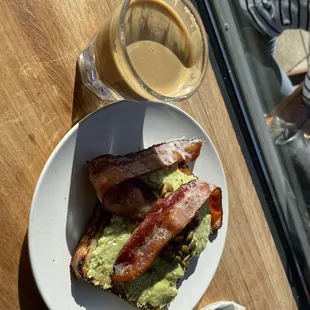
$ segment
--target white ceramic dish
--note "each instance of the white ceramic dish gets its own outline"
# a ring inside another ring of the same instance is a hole
[[[58,145],[47,162],[40,176],[34,195],[32,203],[29,226],[29,247],[32,269],[39,289],[49,309],[85,309],[122,310],[134,308],[116,296],[81,281],[77,281],[71,274],[69,267],[71,257],[91,215],[96,199],[96,195],[89,181],[86,161],[104,153],[123,154],[136,151],[177,137],[200,138],[205,142],[200,156],[192,166],[194,174],[201,179],[220,186],[223,191],[223,201],[224,217],[223,226],[214,240],[208,243],[207,247],[197,261],[193,259],[179,290],[179,294],[170,306],[169,310],[191,310],[199,300],[207,288],[214,275],[222,254],[226,237],[228,218],[228,193],[223,168],[217,153],[209,137],[191,117],[181,110],[171,105],[162,103],[149,103],[120,101],[101,109],[90,115],[71,129]]]

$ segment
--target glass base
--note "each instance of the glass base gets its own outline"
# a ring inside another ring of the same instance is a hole
[[[85,49],[79,56],[78,60],[78,64],[81,75],[82,83],[86,87],[96,95],[102,100],[109,100],[114,101],[124,99],[119,94],[111,89],[106,85],[99,79],[95,64],[95,55],[93,45],[96,38],[96,34],[90,41],[88,45]]]

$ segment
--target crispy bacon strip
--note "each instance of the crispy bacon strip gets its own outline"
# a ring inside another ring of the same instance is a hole
[[[108,189],[104,195],[102,204],[104,209],[113,214],[116,215],[134,218],[137,219],[143,219],[150,211],[157,200],[157,197],[153,193],[151,189],[141,181],[138,179],[132,179],[113,186]]]
[[[90,179],[94,186],[98,197],[101,202],[106,191],[113,185],[118,184],[126,180],[140,176],[172,165],[182,161],[187,162],[195,160],[199,155],[202,144],[201,140],[176,139],[172,141],[153,146],[148,149],[122,156],[104,155],[92,160],[88,164],[90,175]]]
[[[119,255],[114,266],[114,272],[111,276],[112,282],[117,283],[124,283],[132,280],[149,268],[163,247],[187,225],[193,218],[199,209],[213,194],[217,190],[216,186],[207,183],[199,180],[194,180],[182,186],[168,197],[160,200],[155,204],[152,210],[134,232],[131,237],[125,245]]]
[[[221,228],[222,224],[223,213],[222,204],[222,193],[220,188],[216,188],[212,195],[210,196],[209,201],[209,205],[211,217],[211,227],[212,233],[214,233],[219,229]]]

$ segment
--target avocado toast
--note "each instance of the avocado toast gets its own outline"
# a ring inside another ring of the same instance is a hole
[[[158,223],[152,228],[165,227],[159,223],[165,221],[169,224],[177,222],[174,220],[167,222],[173,212],[179,212],[179,208],[173,208],[182,202],[183,198],[176,202],[171,200],[181,193],[195,182],[199,182],[184,162],[193,159],[186,154],[178,160],[158,169],[158,163],[152,172],[139,174],[135,179],[144,184],[138,186],[144,193],[148,190],[152,192],[157,202],[154,202],[149,194],[144,195],[143,204],[136,198],[141,196],[139,191],[130,191],[130,202],[126,201],[128,207],[132,208],[133,202],[148,212],[137,212],[136,206],[132,211],[132,216],[129,215],[128,210],[124,205],[123,192],[118,191],[116,195],[111,195],[111,192],[115,193],[114,182],[107,191],[105,184],[103,195],[97,193],[100,200],[96,206],[92,217],[71,261],[71,268],[76,277],[103,288],[116,294],[133,305],[145,309],[156,309],[163,308],[171,302],[177,294],[177,282],[182,279],[191,257],[198,256],[205,248],[208,240],[209,234],[219,228],[221,223],[221,218],[216,218],[212,229],[211,209],[210,199],[203,198],[204,203],[194,210],[185,221],[171,229],[174,233],[163,236],[152,232],[152,238],[139,243],[134,241],[138,238],[143,239],[145,235],[145,227],[152,227],[152,220]],[[155,212],[153,208],[157,205],[170,203],[171,206],[168,213],[162,219],[158,219],[158,211],[162,216],[162,208]],[[139,252],[138,259],[128,262],[128,250],[132,259]],[[121,208],[117,208],[115,201],[117,196],[120,201]],[[118,184],[123,184],[128,181],[123,176]],[[148,251],[144,252],[146,242],[148,242]],[[190,200],[195,200],[188,191]],[[102,189],[101,183],[95,190]],[[135,161],[141,160],[131,155]],[[148,207],[150,200],[154,206]],[[149,224],[145,223],[153,216]],[[212,187],[212,192],[219,188]],[[101,165],[101,170],[107,167]],[[167,149],[172,152],[170,145]],[[113,212],[114,206],[117,211]],[[92,166],[89,173],[92,173]],[[201,182],[201,186],[206,184]],[[126,273],[127,268],[130,272]],[[126,266],[124,271],[124,262]]]

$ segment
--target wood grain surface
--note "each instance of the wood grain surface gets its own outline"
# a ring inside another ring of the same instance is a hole
[[[1,130],[0,141],[0,241],[1,245],[0,258],[0,309],[44,309],[45,307],[34,282],[30,268],[27,244],[28,217],[34,188],[41,171],[52,150],[74,123],[104,104],[82,87],[76,74],[76,61],[78,55],[94,32],[120,1],[103,0],[2,0],[0,7],[0,123]],[[200,90],[190,100],[178,105],[195,118],[205,129],[215,144],[225,168],[229,190],[230,214],[227,241],[223,256],[214,279],[201,301],[197,309],[217,300],[233,300],[252,309],[297,309],[285,274],[244,160],[211,66],[209,65],[206,78]]]

